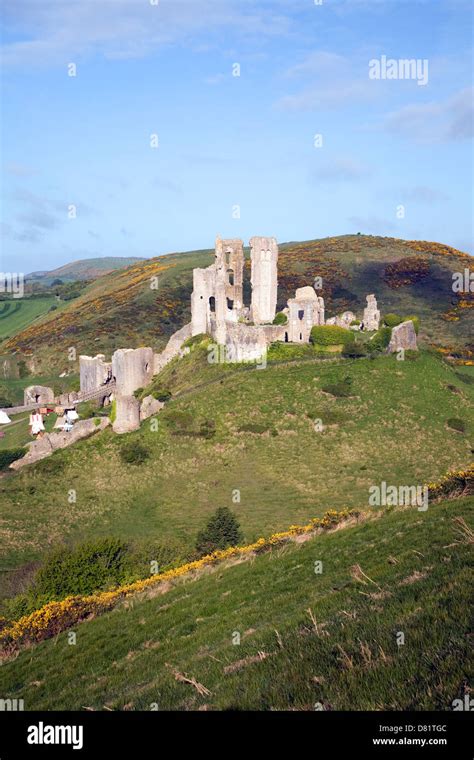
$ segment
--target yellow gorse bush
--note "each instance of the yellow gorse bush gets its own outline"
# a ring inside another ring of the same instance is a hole
[[[347,520],[361,515],[360,510],[346,509],[341,511],[327,510],[321,518],[314,518],[304,525],[292,525],[285,531],[275,533],[267,538],[260,538],[252,544],[217,550],[201,558],[144,579],[138,580],[110,591],[97,592],[88,596],[70,596],[61,601],[52,601],[30,614],[23,617],[0,630],[0,639],[7,647],[23,641],[39,641],[57,634],[84,619],[110,610],[124,597],[145,591],[161,583],[174,580],[207,566],[211,566],[221,561],[267,550],[290,540],[296,536],[326,530]],[[428,487],[430,501],[435,500],[454,492],[469,492],[474,486],[474,463],[465,470],[448,472],[437,482],[424,484]]]
[[[159,584],[179,578],[207,566],[211,566],[221,561],[247,555],[271,548],[290,540],[298,535],[308,534],[334,526],[350,518],[359,517],[360,511],[347,509],[341,511],[329,510],[320,518],[313,518],[305,525],[292,525],[285,531],[276,533],[267,538],[260,538],[252,544],[217,550],[197,560],[189,562],[161,573],[121,586],[114,590],[98,592],[88,596],[71,596],[59,601],[52,601],[30,614],[22,617],[0,631],[0,641],[7,645],[25,641],[39,641],[57,634],[78,622],[94,615],[108,611],[123,598],[129,595],[142,592]]]

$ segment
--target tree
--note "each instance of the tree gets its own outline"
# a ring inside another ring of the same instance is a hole
[[[235,546],[244,539],[243,538],[239,523],[235,515],[226,507],[219,507],[209,520],[205,528],[198,533],[196,544],[196,549],[201,555],[211,553],[217,549],[224,549],[230,546]]]

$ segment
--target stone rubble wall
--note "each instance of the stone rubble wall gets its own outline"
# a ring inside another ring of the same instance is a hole
[[[54,392],[52,388],[46,386],[36,385],[32,385],[24,388],[24,405],[39,403],[40,404],[52,404],[55,400]],[[39,398],[35,399],[38,394]]]
[[[111,423],[108,417],[97,418],[77,421],[70,432],[47,433],[28,444],[28,451],[23,458],[15,461],[10,466],[11,469],[18,470],[27,465],[33,463],[51,455],[56,450],[68,447],[77,441],[89,436],[98,431],[102,430]]]

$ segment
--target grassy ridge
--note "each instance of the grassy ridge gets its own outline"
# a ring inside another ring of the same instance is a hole
[[[471,342],[474,325],[474,294],[453,294],[452,274],[473,266],[471,257],[441,244],[367,236],[351,235],[296,243],[288,243],[280,245],[279,268],[278,308],[282,308],[298,287],[312,284],[318,275],[324,280],[320,295],[324,296],[328,316],[350,309],[361,315],[367,293],[376,293],[382,311],[420,315],[423,335],[428,341],[443,345],[464,347]],[[75,345],[78,354],[101,352],[109,355],[118,347],[146,345],[161,348],[171,334],[189,320],[193,267],[206,267],[213,261],[213,251],[205,250],[170,255],[148,260],[101,277],[93,283],[56,318],[45,320],[43,324],[23,330],[1,346],[2,353],[15,351],[35,356],[37,367],[63,369],[68,346]],[[246,303],[250,302],[250,263],[248,258],[245,269],[244,295]],[[150,283],[153,276],[159,276],[158,289],[150,289]]]
[[[473,667],[469,654],[469,606],[472,601],[472,550],[454,518],[462,517],[472,524],[473,497],[433,505],[423,514],[414,509],[390,511],[379,519],[258,556],[253,562],[221,568],[170,589],[167,593],[127,602],[114,611],[76,627],[76,644],[69,644],[67,631],[22,653],[13,662],[5,662],[0,670],[2,696],[25,699],[25,709],[179,709],[292,709],[401,710],[452,709],[452,700],[463,696]],[[322,573],[315,573],[315,561],[322,561]],[[195,683],[183,682],[183,675]]]
[[[287,363],[259,370],[207,364],[205,348],[198,347],[186,357],[169,365],[163,374],[163,381],[176,395],[159,414],[157,431],[146,421],[138,432],[118,437],[108,429],[0,482],[1,509],[2,569],[13,568],[42,556],[54,544],[110,535],[134,539],[174,537],[186,549],[192,548],[197,533],[217,506],[229,506],[237,512],[247,542],[321,514],[327,509],[361,507],[368,502],[369,487],[382,481],[395,485],[409,485],[435,481],[449,469],[462,469],[472,458],[474,384],[463,381],[474,375],[471,368],[453,369],[431,354],[422,352],[418,360],[399,362],[392,356],[371,360]],[[149,458],[140,465],[124,464],[119,453],[126,442],[139,442],[149,450]],[[337,399],[322,390],[329,384],[341,382],[350,375],[353,396]],[[195,434],[204,421],[215,422],[216,434],[208,439]],[[448,418],[463,418],[468,430],[463,434],[447,427]],[[75,487],[78,500],[71,506],[67,498],[69,488]],[[315,431],[314,419],[323,421],[323,432]],[[177,412],[185,424],[176,429]],[[240,501],[234,501],[236,488],[240,493]]]

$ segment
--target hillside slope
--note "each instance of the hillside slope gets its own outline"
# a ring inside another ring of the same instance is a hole
[[[368,503],[369,487],[382,481],[396,485],[422,484],[436,480],[450,469],[463,469],[472,459],[474,420],[474,367],[453,368],[426,351],[415,360],[397,361],[394,356],[355,360],[309,360],[270,365],[264,370],[207,363],[206,344],[196,347],[183,359],[173,361],[158,378],[174,395],[157,417],[157,428],[145,421],[138,431],[120,437],[107,430],[0,481],[2,569],[13,569],[39,558],[54,545],[110,535],[139,541],[151,539],[180,541],[184,551],[192,549],[199,530],[218,506],[225,505],[236,511],[247,542],[321,514],[329,508],[361,507]],[[143,447],[147,456],[140,464],[126,464],[121,453],[125,446]],[[336,397],[324,390],[351,377],[351,397]],[[463,420],[465,433],[448,427],[450,418]],[[78,497],[73,505],[68,502],[67,491],[72,483]],[[316,430],[314,420],[322,419],[323,431]],[[232,501],[235,489],[239,490],[239,502]]]
[[[123,268],[144,260],[139,257],[115,257],[107,256],[94,258],[78,260],[53,269],[55,270],[34,272],[26,275],[27,282],[39,282],[43,284],[49,284],[55,280],[60,279],[64,282],[69,281],[94,279],[98,277],[118,269]]]
[[[472,545],[459,517],[472,525],[473,497],[432,505],[424,514],[412,508],[392,511],[377,519],[255,556],[253,561],[212,570],[169,589],[129,600],[114,611],[75,626],[76,642],[71,646],[66,631],[19,654],[0,668],[1,692],[4,698],[25,699],[25,710],[121,710],[245,710],[453,710],[453,699],[464,699],[473,668],[469,644],[469,607],[473,600]],[[322,561],[322,573],[315,573],[315,561]]]
[[[322,292],[328,317],[349,308],[361,314],[365,301],[365,294],[376,293],[382,312],[416,313],[421,317],[421,338],[438,345],[462,348],[471,343],[474,330],[474,294],[455,294],[452,289],[452,274],[473,266],[471,257],[441,244],[357,235],[280,245],[278,304],[281,309],[297,287],[312,284],[317,276],[323,279]],[[75,346],[78,353],[104,353],[109,356],[116,348],[146,345],[161,349],[171,334],[189,320],[193,267],[209,266],[214,252],[206,250],[165,256],[143,262],[100,278],[93,283],[62,312],[18,333],[0,346],[0,353],[18,352],[35,358],[36,371],[71,369],[66,360],[68,346]],[[247,304],[249,300],[250,262],[247,258],[244,289]]]

